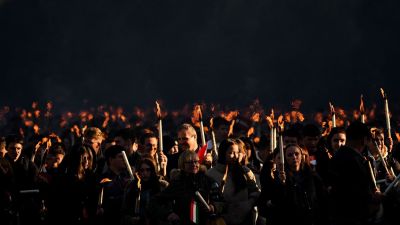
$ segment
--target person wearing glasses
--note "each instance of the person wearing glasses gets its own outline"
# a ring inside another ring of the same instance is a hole
[[[165,190],[155,197],[152,203],[152,212],[163,221],[168,222],[171,224],[205,224],[214,210],[214,201],[218,200],[218,192],[212,188],[218,186],[205,175],[205,167],[200,165],[198,155],[193,151],[184,151],[180,156],[178,162],[179,171],[175,178],[171,181],[169,186]],[[203,204],[196,192],[200,193],[200,194],[207,204],[208,205]]]

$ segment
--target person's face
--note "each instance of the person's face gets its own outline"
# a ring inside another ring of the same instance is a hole
[[[297,139],[296,137],[284,136],[283,138],[284,146],[287,146],[291,144],[293,145],[297,145],[298,143]]]
[[[89,140],[89,143],[90,145],[96,153],[97,154],[100,150],[101,145],[102,141],[102,139],[100,138],[93,138]]]
[[[187,173],[196,174],[199,170],[199,158],[197,157],[192,156],[185,160],[184,165],[184,171]]]
[[[141,179],[141,180],[145,182],[150,180],[151,176],[151,167],[148,165],[144,163],[142,163],[139,169],[139,176]]]
[[[300,170],[301,160],[302,156],[301,151],[298,147],[294,146],[290,146],[292,147],[287,148],[285,154],[286,160],[288,164],[288,166],[292,169],[290,170],[298,171]]]
[[[82,166],[85,170],[90,168],[91,160],[92,160],[90,156],[90,154],[85,152],[82,156]]]
[[[110,158],[110,166],[120,171],[124,170],[126,167],[123,156],[123,153],[118,153],[114,158]]]
[[[233,164],[237,162],[238,162],[240,153],[238,144],[237,146],[235,143],[234,145],[230,146],[226,153],[226,163],[229,164]]]
[[[17,161],[20,156],[22,152],[23,146],[19,143],[11,143],[8,145],[7,152],[8,150],[8,155],[15,161]]]
[[[175,142],[175,145],[170,148],[168,152],[168,154],[172,155],[178,153],[179,151],[178,144],[179,143]]]
[[[317,150],[317,146],[319,139],[319,137],[317,136],[305,136],[303,140],[304,142],[304,146],[305,144],[306,149],[312,152],[315,152]]]
[[[196,136],[191,134],[189,130],[180,130],[178,133],[178,142],[179,148],[183,151],[188,150],[192,150],[192,151],[196,150],[197,146],[197,138]]]
[[[155,153],[156,154],[158,146],[158,142],[157,138],[153,137],[149,138],[146,138],[145,141],[145,153],[150,155],[150,156],[154,157]]]
[[[217,141],[221,141],[227,138],[228,138],[229,130],[229,126],[223,125],[220,126],[216,129],[214,130]]]
[[[114,140],[115,144],[120,146],[124,147],[125,151],[129,154],[133,153],[133,145],[131,140],[126,140],[119,136],[115,137]]]
[[[337,133],[332,136],[331,143],[332,149],[333,151],[337,151],[340,147],[345,145],[346,141],[346,137],[345,133]]]

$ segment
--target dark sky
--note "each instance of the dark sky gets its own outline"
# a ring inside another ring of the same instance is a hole
[[[67,0],[0,0],[0,72],[2,79],[0,104],[25,105],[34,100],[49,99],[64,107],[80,106],[85,98],[91,105],[105,103],[129,106],[135,105],[154,106],[154,99],[164,99],[167,106],[176,107],[197,101],[215,102],[232,105],[247,104],[257,96],[264,105],[288,105],[292,98],[301,98],[309,108],[327,107],[327,102],[332,101],[337,105],[352,107],[358,106],[360,94],[364,94],[367,103],[378,100],[380,87],[385,88],[392,100],[399,102],[400,40],[400,1],[396,0],[173,0]]]

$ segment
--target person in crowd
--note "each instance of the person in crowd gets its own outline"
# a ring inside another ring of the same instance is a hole
[[[252,224],[253,218],[254,207],[260,194],[260,190],[256,183],[256,179],[253,172],[247,167],[239,163],[240,145],[238,141],[234,139],[226,139],[221,142],[218,152],[218,161],[216,166],[207,171],[207,175],[217,183],[221,189],[221,193],[223,197],[223,212],[220,213],[222,217],[228,225],[245,224]]]

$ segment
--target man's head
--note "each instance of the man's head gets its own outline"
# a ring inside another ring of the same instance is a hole
[[[190,150],[194,151],[198,148],[197,139],[197,135],[195,129],[189,124],[185,123],[180,126],[178,130],[178,143],[180,151]]]
[[[158,146],[158,140],[157,136],[153,133],[146,133],[148,134],[144,134],[141,138],[141,142],[144,147],[143,154],[146,155],[153,157],[155,157],[156,152],[157,154]]]
[[[85,140],[85,144],[88,145],[98,154],[100,150],[102,141],[104,140],[104,136],[102,132],[99,128],[95,127],[90,127],[85,131],[84,136]]]
[[[283,138],[284,146],[293,145],[298,145],[300,141],[300,135],[297,129],[291,128],[292,129],[285,130],[283,133]]]
[[[333,128],[327,138],[328,144],[328,145],[333,152],[337,151],[340,147],[345,145],[346,143],[346,132],[344,128],[340,127],[336,127],[334,128]]]
[[[364,124],[358,121],[354,121],[356,122],[351,123],[349,127],[347,128],[346,133],[347,141],[346,145],[347,145],[359,151],[360,152],[362,152],[366,146],[368,146],[372,144],[371,138],[371,134],[367,126],[367,125]]]
[[[12,160],[17,161],[21,155],[23,149],[23,145],[24,143],[22,138],[16,135],[9,135],[6,139],[6,147],[8,154]]]
[[[216,139],[219,141],[221,141],[227,138],[228,138],[230,124],[225,118],[221,117],[215,117],[213,120],[213,130],[215,134]]]
[[[128,155],[132,154],[136,149],[134,148],[135,140],[135,136],[132,130],[128,128],[124,128],[117,131],[114,138],[115,144],[118,145],[123,146]]]
[[[319,141],[321,136],[321,133],[317,126],[313,124],[309,124],[305,125],[302,132],[303,136],[303,143],[306,149],[311,153],[316,151],[318,146]]]
[[[122,151],[124,151],[124,149],[123,147],[118,145],[116,145],[109,147],[105,152],[105,156],[107,164],[111,170],[117,174],[118,174],[123,171],[126,167],[123,157],[123,155]]]

